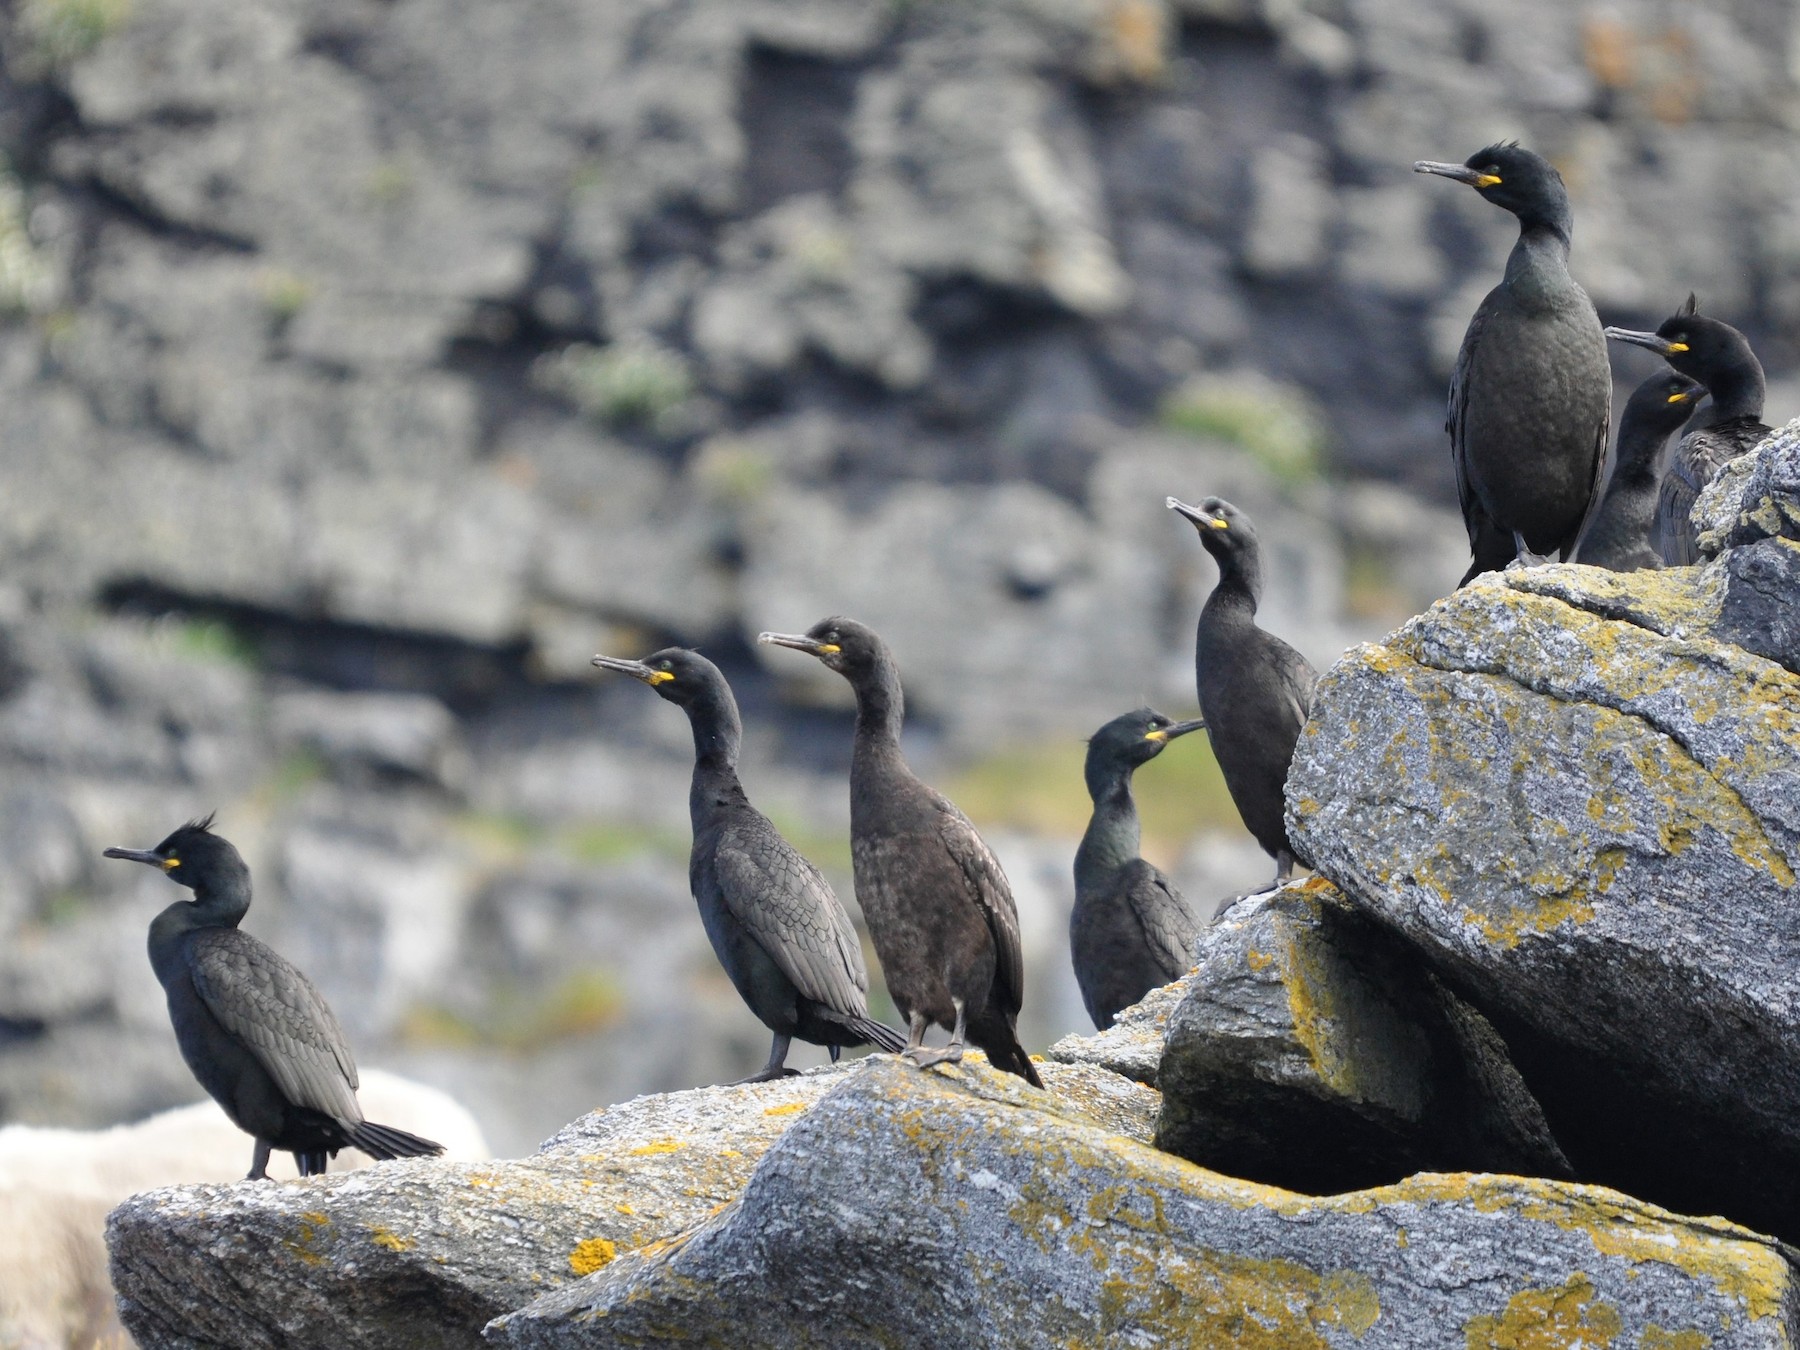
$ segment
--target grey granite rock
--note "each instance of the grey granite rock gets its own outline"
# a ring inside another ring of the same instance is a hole
[[[1177,981],[1148,992],[1140,1002],[1120,1012],[1110,1028],[1090,1035],[1074,1034],[1062,1037],[1051,1046],[1047,1058],[1064,1063],[1095,1065],[1153,1087],[1157,1086],[1169,1018],[1198,983],[1199,975],[1192,973]]]
[[[1097,1129],[1055,1101],[976,1068],[917,1074],[885,1059],[846,1080],[766,1153],[740,1199],[676,1242],[631,1255],[492,1324],[488,1342],[511,1347],[758,1344],[798,1346],[1017,1346],[1051,1344],[1250,1344],[1359,1347],[1605,1343],[1780,1346],[1793,1334],[1800,1311],[1791,1265],[1774,1243],[1716,1219],[1683,1219],[1601,1188],[1489,1175],[1421,1175],[1396,1186],[1316,1201],[1226,1178]]]
[[[1437,983],[1407,947],[1360,916],[1328,881],[1316,877],[1228,909],[1200,938],[1197,968],[1178,1007],[1167,1017],[1166,1042],[1157,1079],[1164,1098],[1156,1145],[1218,1172],[1312,1193],[1327,1194],[1400,1180],[1417,1171],[1492,1171],[1567,1178],[1573,1174],[1504,1047],[1485,1019]]]
[[[1692,512],[1702,552],[1706,557],[1766,538],[1800,539],[1800,419],[1777,430],[1761,446],[1726,465],[1702,493]]]
[[[1800,1158],[1799,931],[1790,920],[1800,845],[1800,680],[1781,666],[1710,635],[1728,562],[1627,575],[1555,565],[1472,583],[1380,644],[1353,649],[1323,680],[1288,783],[1290,828],[1299,849],[1373,917],[1411,943],[1501,1030],[1577,1172],[1684,1209],[1721,1212],[1790,1236],[1796,1199],[1784,1158]]]
[[[309,1347],[476,1346],[487,1320],[609,1265],[628,1251],[661,1247],[737,1199],[762,1154],[838,1083],[867,1074],[920,1073],[897,1062],[860,1062],[766,1084],[716,1088],[642,1098],[583,1117],[555,1135],[535,1158],[479,1164],[411,1160],[303,1182],[192,1186],[148,1192],[123,1204],[109,1219],[107,1237],[122,1321],[145,1349],[229,1345],[247,1350]],[[1058,1109],[1104,1139],[1147,1140],[1156,1097],[1146,1088],[1089,1066],[1045,1065],[1045,1078]],[[976,1055],[964,1072],[991,1080],[998,1076]]]

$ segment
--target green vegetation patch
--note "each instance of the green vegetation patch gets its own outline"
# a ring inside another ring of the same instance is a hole
[[[646,339],[620,341],[603,347],[578,342],[538,358],[530,374],[534,385],[568,400],[591,419],[610,427],[644,426],[654,430],[665,426],[694,393],[694,380],[688,361],[680,354]]]
[[[28,70],[46,71],[64,68],[90,53],[108,36],[123,26],[131,11],[132,0],[25,0],[19,11],[19,25],[27,47],[25,64]]]
[[[1159,411],[1159,421],[1168,430],[1239,446],[1281,482],[1304,482],[1318,477],[1321,471],[1326,437],[1324,423],[1310,397],[1296,386],[1281,383],[1255,372],[1195,375],[1166,394]]]
[[[400,1023],[401,1040],[415,1046],[500,1049],[514,1053],[530,1053],[557,1041],[589,1036],[619,1022],[625,1007],[625,989],[613,970],[596,966],[573,970],[547,989],[533,983],[500,983],[491,988],[485,1005],[475,1012],[425,1002],[410,1009]]]

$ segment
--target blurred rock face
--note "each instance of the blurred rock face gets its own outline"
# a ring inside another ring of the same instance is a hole
[[[1574,11],[1545,0],[1467,10],[1139,0],[894,6],[853,0],[529,3],[21,0],[0,24],[0,471],[0,1115],[99,1123],[191,1097],[142,954],[142,925],[171,892],[92,861],[216,806],[257,869],[255,929],[290,950],[337,1003],[361,1048],[487,1102],[495,1142],[512,1149],[597,1100],[747,1072],[763,1036],[712,967],[682,882],[686,728],[638,691],[588,683],[589,654],[704,642],[746,701],[750,790],[819,851],[844,835],[842,692],[755,654],[746,637],[847,610],[887,632],[902,656],[923,765],[944,765],[1027,738],[1075,737],[1132,703],[1189,701],[1192,621],[1212,573],[1161,497],[1221,493],[1253,513],[1272,552],[1264,620],[1321,664],[1446,590],[1464,562],[1459,523],[1389,484],[1447,497],[1443,381],[1467,316],[1510,244],[1510,224],[1470,194],[1421,190],[1408,166],[1521,134],[1562,166],[1577,203],[1576,270],[1610,320],[1653,324],[1690,289],[1752,334],[1777,381],[1792,359],[1776,334],[1796,310],[1786,6]],[[1028,1042],[1076,1027],[1059,934],[1065,891],[1036,885]],[[1258,865],[1187,877],[1202,904],[1257,878]],[[1327,489],[1315,476],[1320,445],[1340,470],[1389,480]],[[1067,886],[1040,842],[1005,860]]]

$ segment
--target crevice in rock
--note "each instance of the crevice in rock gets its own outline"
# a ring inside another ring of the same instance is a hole
[[[753,44],[745,54],[740,89],[740,119],[746,146],[743,174],[743,207],[746,215],[756,215],[788,197],[818,191],[838,198],[850,180],[855,158],[845,129],[853,109],[861,67]]]

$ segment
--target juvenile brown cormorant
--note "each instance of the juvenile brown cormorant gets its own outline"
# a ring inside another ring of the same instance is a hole
[[[365,1121],[356,1096],[358,1078],[352,1055],[336,1018],[309,979],[272,949],[238,928],[252,901],[249,871],[235,847],[211,831],[211,816],[176,829],[151,851],[107,848],[103,856],[147,863],[195,893],[192,900],[173,903],[151,922],[148,945],[152,967],[165,991],[178,1046],[193,1075],[236,1124],[256,1139],[249,1179],[263,1179],[272,1148],[293,1152],[302,1177],[325,1172],[328,1156],[349,1145],[380,1160],[441,1154],[443,1146],[399,1129]]]
[[[1578,562],[1619,571],[1661,568],[1663,560],[1651,541],[1662,476],[1660,460],[1668,438],[1688,420],[1705,391],[1698,382],[1666,369],[1644,381],[1630,396],[1622,415],[1604,495],[1582,535],[1574,560]]]
[[[856,891],[893,1000],[909,1023],[910,1038],[904,1054],[918,1066],[961,1059],[965,1038],[984,1050],[994,1066],[1043,1086],[1014,1026],[1022,1001],[1022,954],[1014,900],[999,862],[961,811],[914,775],[899,749],[904,699],[897,666],[883,639],[863,624],[836,616],[819,622],[803,636],[762,632],[758,640],[811,654],[852,684],[857,706],[851,775],[851,830]],[[921,1040],[932,1023],[951,1028],[952,1040],[943,1050],[926,1050]]]
[[[1219,581],[1202,609],[1197,628],[1196,661],[1198,696],[1211,745],[1232,798],[1247,828],[1278,865],[1274,886],[1290,878],[1295,860],[1284,821],[1284,787],[1295,746],[1309,711],[1317,674],[1296,649],[1257,626],[1254,619],[1261,593],[1260,550],[1252,521],[1232,504],[1213,496],[1194,507],[1169,497],[1166,504],[1191,521],[1219,569]]]
[[[1573,217],[1563,182],[1556,169],[1536,154],[1511,143],[1490,146],[1459,165],[1419,161],[1414,169],[1462,182],[1519,218],[1520,232],[1501,281],[1481,302],[1465,334],[1448,394],[1447,423],[1459,497],[1474,559],[1462,585],[1480,573],[1504,567],[1516,557],[1569,556],[1600,484],[1610,413],[1611,375],[1602,328],[1591,300],[1567,271]]]
[[[1074,860],[1075,900],[1069,923],[1072,963],[1087,1011],[1098,1029],[1109,1029],[1119,1011],[1140,1001],[1146,992],[1180,977],[1194,962],[1193,942],[1201,926],[1178,891],[1157,868],[1139,856],[1140,826],[1131,788],[1134,770],[1160,753],[1171,740],[1204,727],[1202,720],[1175,721],[1145,706],[1109,721],[1089,740],[1085,766],[1086,785],[1095,809]]]
[[[1703,384],[1712,402],[1698,427],[1682,436],[1663,479],[1656,515],[1657,546],[1666,565],[1690,565],[1700,560],[1691,513],[1699,494],[1725,464],[1751,450],[1772,431],[1762,420],[1765,386],[1764,370],[1741,332],[1721,321],[1698,315],[1696,298],[1691,293],[1679,311],[1650,333],[1608,327],[1606,336],[1655,350],[1676,371]]]
[[[758,1082],[797,1073],[784,1065],[793,1037],[829,1048],[834,1063],[842,1047],[870,1044],[895,1053],[907,1043],[898,1032],[868,1017],[868,978],[858,940],[845,910],[817,868],[795,850],[748,800],[736,772],[742,733],[737,703],[722,673],[710,660],[688,649],[671,646],[641,661],[595,656],[596,666],[632,675],[687,713],[694,739],[695,763],[689,794],[693,841],[690,857],[690,887],[717,958],[750,1010],[773,1032],[771,1051],[766,1067],[744,1082]]]

